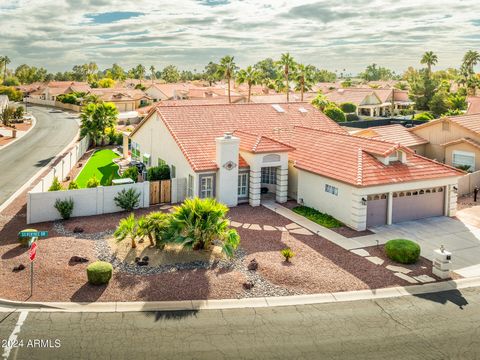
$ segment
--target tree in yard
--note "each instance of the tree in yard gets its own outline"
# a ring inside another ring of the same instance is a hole
[[[346,121],[346,117],[343,111],[334,104],[330,104],[323,111],[325,115],[336,122],[344,122]]]
[[[394,73],[389,69],[381,66],[377,66],[377,64],[373,63],[375,64],[368,65],[365,70],[365,71],[359,74],[359,77],[366,81],[371,81],[388,80],[394,78]]]
[[[296,69],[294,76],[294,81],[296,82],[296,86],[295,90],[300,91],[301,95],[301,100],[303,103],[304,97],[304,92],[311,90],[314,82],[315,73],[315,69],[313,66],[309,65],[306,66],[302,64],[297,64]]]
[[[121,220],[120,221],[118,226],[114,233],[114,236],[117,241],[118,242],[122,241],[128,238],[131,240],[131,245],[132,249],[137,247],[137,243],[136,245],[136,240],[139,234],[137,222],[133,213],[128,216],[128,217]]]
[[[228,56],[224,56],[220,61],[220,64],[218,70],[221,75],[222,75],[223,79],[227,80],[228,94],[229,103],[231,103],[231,83],[230,85],[231,80],[234,76],[236,68],[235,62],[234,61],[234,57],[232,56],[226,55]]]
[[[469,50],[464,56],[460,71],[460,77],[458,82],[462,85],[466,87],[468,92],[474,96],[476,92],[476,88],[480,86],[480,81],[479,77],[475,73],[474,68],[480,61],[480,55],[477,51]]]
[[[281,59],[278,63],[278,65],[284,76],[286,86],[287,102],[288,104],[289,100],[290,85],[289,83],[290,79],[290,75],[295,71],[296,63],[293,57],[288,53],[285,53],[281,55]]]
[[[164,243],[161,238],[160,234],[167,228],[169,223],[168,221],[169,215],[161,212],[153,212],[145,216],[142,216],[138,221],[138,230],[140,238],[148,237],[151,246],[163,247]]]
[[[140,84],[141,84],[143,79],[144,79],[146,72],[146,67],[141,64],[139,64],[134,68],[135,78],[140,80]]]
[[[165,82],[170,83],[175,83],[179,81],[180,81],[180,77],[181,77],[177,67],[173,65],[168,65],[163,69],[161,73],[161,77]]]
[[[7,56],[4,56],[0,57],[0,63],[3,67],[3,83],[5,84],[7,69],[7,65],[11,63],[11,61],[9,57]]]
[[[433,96],[429,103],[429,108],[433,115],[437,118],[448,111],[449,109],[447,95],[443,92],[438,92],[433,95]]]
[[[219,241],[222,245],[222,251],[229,256],[233,256],[233,252],[238,246],[240,242],[240,238],[236,230],[229,228],[226,216],[228,212],[228,208],[224,205],[211,198],[203,199],[195,198],[193,199],[188,199],[180,206],[174,208],[174,212],[170,216],[167,231],[170,240],[195,250],[205,250],[209,249],[214,241]]]
[[[209,81],[209,86],[212,86],[213,83],[221,79],[222,75],[219,69],[219,65],[215,63],[211,62],[210,62],[205,66],[204,75],[203,73],[205,80]]]
[[[98,81],[98,86],[101,88],[111,88],[115,85],[115,81],[113,79],[109,78],[104,78]]]
[[[106,77],[110,78],[114,80],[125,80],[126,76],[124,69],[119,65],[115,63],[112,66],[112,68],[106,70]]]
[[[12,122],[15,117],[15,108],[11,106],[6,106],[0,114],[0,120],[2,121],[3,125],[7,127],[11,126]]]
[[[153,84],[155,79],[156,79],[156,70],[154,65],[151,65],[150,68],[150,72],[151,76],[150,74],[152,84]]]
[[[323,94],[319,93],[311,102],[313,106],[317,108],[321,111],[324,111],[325,108],[331,104],[331,103]]]
[[[429,77],[431,74],[431,68],[432,66],[437,64],[438,62],[438,58],[436,54],[435,55],[432,51],[428,51],[424,53],[420,62],[425,65],[427,66],[428,74]]]
[[[248,86],[248,100],[246,101],[250,102],[251,94],[251,89],[253,85],[257,85],[261,80],[261,73],[257,70],[251,66],[249,66],[245,69],[243,69],[238,72],[236,77],[236,81],[240,84],[246,83]]]
[[[107,134],[106,135],[106,130],[114,126],[118,116],[118,111],[116,107],[113,103],[90,103],[83,107],[80,117],[81,119],[81,136],[89,136],[94,146],[96,146],[98,142],[103,140]]]
[[[267,58],[265,59],[260,61],[255,64],[254,67],[256,69],[260,72],[262,80],[262,82],[266,85],[268,85],[268,82],[277,78],[278,76],[277,65],[276,67],[275,61],[271,58]]]

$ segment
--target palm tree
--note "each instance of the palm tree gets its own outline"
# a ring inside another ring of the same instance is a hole
[[[424,53],[420,62],[423,64],[427,65],[428,72],[429,76],[431,73],[431,69],[432,65],[434,65],[438,63],[438,58],[436,54],[435,55],[432,51],[428,51]]]
[[[114,236],[118,242],[122,241],[129,237],[131,241],[131,245],[132,249],[136,247],[136,241],[135,241],[139,234],[138,230],[138,226],[137,222],[133,213],[128,216],[128,217],[121,220],[120,221],[118,226],[114,233]]]
[[[145,67],[141,64],[140,64],[136,66],[135,71],[136,75],[140,81],[140,85],[141,84],[146,72],[146,71]]]
[[[240,70],[237,74],[237,75],[236,79],[239,84],[247,83],[248,87],[248,102],[250,103],[251,94],[251,90],[252,86],[257,84],[261,82],[261,73],[257,70],[251,66],[249,66],[244,70]]]
[[[214,199],[210,198],[204,199],[195,198],[188,199],[180,206],[175,208],[175,211],[171,215],[169,228],[173,231],[173,235],[174,241],[195,250],[208,250],[214,241],[218,241],[222,243],[222,251],[229,256],[233,256],[233,252],[238,246],[240,242],[240,238],[236,230],[229,228],[226,216],[228,208]]]
[[[321,93],[319,93],[311,102],[313,106],[314,106],[320,110],[323,111],[326,107],[330,105],[332,103]]]
[[[156,77],[155,73],[155,69],[154,65],[151,65],[150,68],[151,76],[152,84],[153,84]]]
[[[474,73],[474,66],[477,65],[480,61],[480,54],[476,51],[470,50],[464,55],[463,60],[463,64],[468,71],[472,74]]]
[[[234,60],[234,57],[228,55],[223,57],[220,61],[218,68],[219,73],[223,76],[223,78],[227,80],[228,86],[228,95],[229,103],[231,103],[231,94],[230,81],[234,74],[236,67]]]
[[[161,241],[163,237],[159,235],[168,227],[168,220],[169,216],[167,214],[160,212],[153,212],[149,214],[140,218],[137,223],[138,225],[138,234],[140,238],[149,237],[150,245],[154,247],[156,242],[157,247],[163,247],[165,242]]]
[[[287,102],[289,102],[289,93],[290,89],[289,82],[289,75],[295,70],[295,66],[296,64],[294,59],[289,53],[285,53],[281,55],[281,58],[278,63],[277,63],[281,71],[283,72],[285,80],[286,86]]]
[[[4,57],[0,57],[0,63],[3,67],[4,68],[3,75],[3,83],[5,83],[6,77],[7,65],[11,63],[11,61],[9,57],[7,56],[2,56]]]
[[[311,65],[306,66],[302,64],[297,64],[296,68],[295,79],[297,85],[296,90],[301,91],[301,100],[303,103],[304,97],[304,92],[311,90],[314,80],[315,73],[313,70]]]
[[[106,129],[114,126],[118,116],[118,111],[116,107],[113,103],[90,103],[83,107],[80,117],[81,121],[80,132],[81,136],[89,136],[94,146],[106,136]]]

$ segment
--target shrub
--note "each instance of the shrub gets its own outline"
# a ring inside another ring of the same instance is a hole
[[[159,166],[149,168],[147,171],[147,180],[149,181],[166,180],[170,179],[170,169],[168,165],[164,164]]]
[[[110,280],[112,276],[113,267],[110,263],[102,261],[96,261],[87,266],[87,278],[89,283],[93,285],[100,285],[107,284]]]
[[[22,237],[20,236],[20,232],[37,232],[37,230],[35,229],[24,229],[20,231],[18,235],[18,240],[23,247],[28,247],[29,244],[32,239],[36,239],[35,240],[37,239],[33,237]]]
[[[61,216],[64,220],[68,220],[70,217],[73,211],[74,205],[73,199],[71,198],[69,199],[62,200],[58,199],[56,200],[54,206],[60,214]]]
[[[116,134],[115,143],[117,145],[122,145],[123,143],[123,134],[121,132],[117,132]]]
[[[353,113],[348,113],[350,114],[346,114],[346,121],[357,121],[359,120],[359,116],[357,114]]]
[[[431,113],[427,112],[423,112],[423,113],[416,114],[413,119],[415,120],[428,121],[433,120],[434,118],[434,117]]]
[[[305,206],[298,206],[291,209],[295,212],[320,225],[329,228],[334,228],[343,226],[343,224],[332,216],[328,214],[320,212],[312,208]]]
[[[329,105],[324,109],[323,113],[336,122],[344,122],[347,120],[343,111],[337,107],[333,105]]]
[[[396,262],[404,264],[411,264],[415,263],[418,259],[420,255],[421,248],[418,244],[410,240],[402,239],[396,239],[388,241],[385,245],[385,251],[388,258]]]
[[[132,167],[127,168],[122,175],[122,178],[128,178],[132,179],[135,182],[137,182],[139,173],[138,174],[138,169],[136,166],[132,166]]]
[[[471,167],[470,165],[456,165],[458,166],[454,166],[458,169],[465,171],[469,171]]]
[[[79,189],[79,187],[76,181],[72,180],[69,185],[68,188],[69,190],[78,189]]]
[[[88,188],[95,188],[99,186],[100,185],[100,181],[97,179],[95,175],[87,181],[86,186]]]
[[[289,248],[285,248],[281,250],[281,254],[285,259],[286,262],[289,262],[291,258],[295,255],[293,251]]]
[[[339,106],[341,110],[345,113],[355,113],[356,109],[356,105],[352,103],[346,102],[347,103],[343,103]]]
[[[63,187],[58,178],[59,177],[54,177],[54,179],[51,185],[48,190],[49,191],[58,191],[63,190]]]
[[[139,200],[141,193],[132,188],[131,188],[127,190],[124,189],[117,193],[117,194],[114,199],[115,204],[122,209],[127,211],[131,211],[139,206]]]

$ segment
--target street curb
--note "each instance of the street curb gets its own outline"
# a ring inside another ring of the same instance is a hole
[[[5,145],[0,147],[0,151],[4,150],[4,149],[20,140],[30,132],[35,127],[37,122],[36,118],[32,115],[33,119],[31,128],[26,131],[21,137],[18,137],[14,140],[10,142]]]
[[[53,312],[136,312],[159,311],[190,311],[253,308],[285,306],[292,306],[365,300],[374,300],[407,296],[415,296],[432,293],[464,289],[474,287],[480,287],[480,277],[471,278],[419,285],[355,291],[330,293],[272,297],[246,298],[239,299],[164,301],[136,302],[95,302],[91,303],[81,302],[23,302],[0,299],[0,311],[11,311],[15,312],[22,311]]]
[[[36,173],[24,184],[14,193],[2,204],[0,206],[0,213],[4,211],[16,198],[36,180],[40,177],[42,173],[46,171],[56,161],[68,150],[77,142],[80,135],[80,127],[77,132],[72,141],[53,158],[48,164],[43,167]]]

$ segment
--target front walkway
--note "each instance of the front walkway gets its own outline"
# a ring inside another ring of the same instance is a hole
[[[421,255],[428,260],[433,260],[433,250],[439,249],[442,244],[446,250],[452,252],[452,266],[454,271],[464,277],[480,276],[480,206],[459,211],[456,219],[447,217],[437,217],[378,227],[371,229],[375,234],[352,238],[347,238],[331,230],[317,224],[272,201],[263,201],[262,205],[289,219],[307,229],[348,250],[360,249],[372,246],[385,244],[388,240],[402,238],[413,240],[419,243],[421,247]]]

